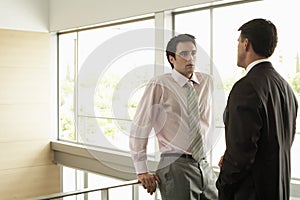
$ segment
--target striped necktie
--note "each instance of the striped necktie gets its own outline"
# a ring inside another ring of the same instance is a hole
[[[191,137],[190,146],[191,151],[194,159],[199,162],[203,157],[203,144],[202,137],[200,131],[201,127],[200,126],[200,118],[199,109],[198,98],[195,90],[193,86],[193,82],[192,81],[188,81],[186,85],[187,85],[188,89],[187,105],[188,109],[188,113],[190,132],[190,139]]]

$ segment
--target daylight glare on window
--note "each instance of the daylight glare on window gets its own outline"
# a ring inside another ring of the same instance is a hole
[[[137,21],[62,34],[59,37],[59,139],[94,146],[128,152],[129,129],[138,103],[144,91],[145,85],[155,75],[155,34],[150,36],[140,35],[133,40],[127,41],[122,39],[132,32],[146,28],[155,29],[155,18]],[[214,105],[215,115],[215,129],[220,135],[210,155],[210,161],[215,167],[225,150],[223,114],[228,95],[234,83],[245,75],[245,71],[237,66],[237,47],[239,34],[238,29],[242,24],[254,18],[265,18],[270,20],[276,25],[278,33],[278,44],[274,53],[270,58],[274,67],[291,85],[300,103],[300,63],[299,59],[300,47],[297,39],[300,34],[300,28],[298,24],[290,23],[289,19],[300,19],[299,7],[296,1],[275,1],[267,0],[226,6],[220,6],[196,10],[174,13],[174,33],[188,33],[195,36],[198,48],[196,66],[197,70],[210,74],[214,77],[215,93]],[[300,120],[298,111],[297,126],[297,131],[292,148],[292,177],[300,179],[300,160],[295,157],[300,150]],[[127,44],[139,40],[147,40],[148,44],[147,48],[137,47],[130,49],[126,49]],[[158,148],[155,143],[154,134],[152,134],[149,142],[150,146],[149,154],[154,154]],[[284,17],[278,13],[285,13]]]

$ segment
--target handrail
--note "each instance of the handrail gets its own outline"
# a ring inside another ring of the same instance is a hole
[[[128,181],[121,183],[112,185],[107,187],[95,188],[87,188],[79,190],[68,192],[55,193],[50,195],[43,196],[27,199],[28,200],[47,200],[56,199],[69,196],[83,194],[91,192],[106,190],[114,188],[126,186],[138,184],[141,183],[137,180],[130,180],[132,181]]]

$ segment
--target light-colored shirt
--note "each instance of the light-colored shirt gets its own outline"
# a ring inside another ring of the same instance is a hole
[[[249,64],[246,68],[246,74],[256,65],[262,62],[266,62],[269,61],[267,58],[265,59],[260,59],[253,62]]]
[[[149,134],[153,128],[157,137],[160,153],[169,153],[192,154],[189,148],[190,138],[190,134],[188,122],[187,103],[187,95],[188,89],[185,85],[189,80],[174,69],[171,73],[161,75],[150,80],[141,99],[131,126],[130,135],[130,147],[133,160],[137,175],[138,174],[148,172],[147,161],[147,152],[146,152]],[[194,87],[199,97],[199,104],[201,132],[204,142],[204,149],[209,149],[209,140],[205,140],[212,130],[213,126],[213,110],[212,106],[213,102],[213,83],[212,78],[210,75],[198,72],[195,72],[191,79],[194,83]]]

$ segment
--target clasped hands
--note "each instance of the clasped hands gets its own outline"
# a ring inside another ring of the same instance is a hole
[[[158,183],[160,182],[159,178],[155,174],[149,173],[141,173],[143,174],[138,174],[137,176],[138,180],[141,184],[147,191],[149,193],[152,195],[156,190],[157,186],[157,182]]]

